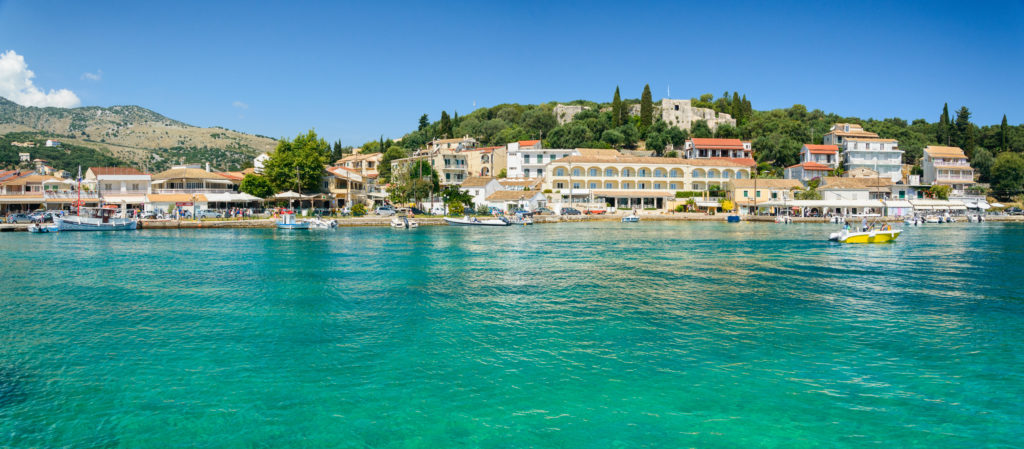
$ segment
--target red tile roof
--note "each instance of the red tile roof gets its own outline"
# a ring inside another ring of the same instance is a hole
[[[743,142],[739,139],[711,138],[692,138],[691,140],[695,148],[718,149],[743,149]]]
[[[797,164],[786,168],[802,167],[806,171],[829,171],[833,169],[823,164],[818,163],[814,162],[806,162]]]
[[[837,153],[839,150],[837,145],[815,145],[807,144],[803,146],[808,149],[810,153],[815,154],[828,154]]]
[[[525,141],[520,141],[518,142],[520,146],[530,146],[538,144],[541,140],[527,140]]]

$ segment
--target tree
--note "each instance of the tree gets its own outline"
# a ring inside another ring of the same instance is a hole
[[[646,134],[653,123],[653,102],[649,84],[646,83],[641,97],[640,110],[640,130],[641,134]]]
[[[319,192],[324,174],[324,168],[328,161],[330,155],[328,143],[311,129],[306,134],[300,134],[294,139],[290,141],[283,139],[279,141],[275,151],[270,154],[270,158],[264,163],[264,174],[269,180],[275,191],[294,190],[300,189],[305,193]]]
[[[738,92],[733,92],[731,103],[731,108],[730,113],[733,119],[737,121],[738,127],[741,123],[741,117],[743,113],[743,104],[739,96]]]
[[[382,182],[387,183],[391,181],[392,167],[391,162],[397,159],[402,159],[409,156],[404,148],[397,146],[392,146],[385,151],[381,157],[381,161],[378,165],[378,177]]]
[[[425,113],[420,117],[417,131],[421,131],[428,127],[430,123],[428,114]]]
[[[558,124],[554,114],[549,110],[539,107],[527,111],[520,117],[524,128],[532,134],[540,137],[541,134],[547,135]]]
[[[457,186],[449,185],[444,188],[441,192],[441,196],[446,204],[458,203],[469,206],[472,206],[473,202],[473,196],[468,193],[467,191],[463,190]]]
[[[250,174],[245,175],[239,186],[239,191],[245,193],[261,198],[266,198],[271,196],[275,193],[274,188],[270,180],[262,175]]]
[[[1011,152],[1003,152],[997,156],[991,170],[991,175],[992,187],[995,194],[1002,198],[1009,198],[1024,191],[1024,157],[1019,154]]]
[[[621,125],[625,122],[625,109],[620,97],[619,87],[617,86],[613,97],[612,106],[612,123],[613,127],[617,127]]]
[[[607,130],[603,132],[600,140],[614,147],[619,147],[625,142],[625,138],[623,134],[615,130]]]
[[[438,133],[441,138],[447,138],[452,136],[453,126],[452,122],[449,116],[446,111],[442,111],[440,122],[438,130]]]
[[[1008,125],[1006,116],[1004,113],[1000,127],[999,134],[999,146],[997,150],[1000,152],[1009,150],[1008,129]]]
[[[713,137],[713,133],[705,120],[697,120],[692,123],[690,131],[690,135],[695,138],[709,138]]]
[[[969,120],[971,114],[966,106],[962,106],[957,112],[957,116],[955,124],[955,128],[958,139],[956,144],[964,151],[968,158],[972,157],[975,144],[975,137],[974,126]]]
[[[501,169],[496,178],[503,179],[507,177],[507,169],[503,168],[504,169]]]
[[[994,163],[994,159],[991,153],[986,149],[982,147],[975,148],[974,156],[971,159],[971,165],[979,175],[979,180],[982,182],[990,182],[991,178],[990,177],[992,167]]]
[[[931,193],[934,198],[942,200],[948,200],[952,188],[950,185],[938,184],[934,184],[929,188],[929,192]]]
[[[549,146],[555,148],[578,148],[583,147],[585,143],[593,140],[593,135],[588,127],[582,123],[575,121],[553,129],[548,138]]]
[[[427,159],[418,159],[410,163],[405,172],[400,176],[394,189],[397,192],[406,199],[413,199],[418,205],[422,199],[432,195],[440,190],[438,173]]]
[[[367,212],[366,207],[362,202],[356,202],[352,207],[351,212],[354,217],[360,217],[366,215]]]
[[[936,141],[941,145],[947,145],[951,144],[950,126],[951,126],[948,108],[948,103],[944,103],[942,114],[940,116],[936,131]]]

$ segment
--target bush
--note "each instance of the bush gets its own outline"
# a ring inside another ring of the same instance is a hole
[[[675,191],[675,198],[687,198],[702,197],[704,192],[697,191]]]
[[[352,216],[358,217],[365,216],[367,212],[365,204],[358,203],[352,206]]]
[[[675,207],[675,212],[684,212],[685,210],[685,205],[680,204]]]
[[[482,204],[476,207],[476,215],[490,215],[490,211],[488,206]]]
[[[459,216],[464,215],[465,209],[462,203],[457,201],[453,201],[448,203],[449,215],[454,216]]]

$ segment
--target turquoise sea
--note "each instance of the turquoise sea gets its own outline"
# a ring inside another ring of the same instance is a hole
[[[934,225],[908,229],[895,245],[842,246],[824,241],[833,226],[654,222],[632,225],[604,222],[490,229],[426,227],[410,231],[381,228],[345,228],[333,231],[223,230],[150,230],[124,233],[0,234],[0,448],[332,447],[357,448],[530,448],[830,447],[929,448],[1024,447],[1024,226],[998,223]]]

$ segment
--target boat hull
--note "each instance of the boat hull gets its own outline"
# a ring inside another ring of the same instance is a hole
[[[62,219],[57,222],[56,225],[60,231],[113,231],[136,230],[138,223],[136,220],[120,220],[108,222],[108,223]]]
[[[444,219],[449,225],[458,226],[508,226],[512,223],[502,220],[490,220],[476,221],[465,219],[458,219],[445,217]]]
[[[303,230],[310,229],[310,224],[306,222],[285,223],[277,222],[277,229],[296,230]]]
[[[895,241],[902,231],[900,230],[889,230],[886,231],[852,232],[848,233],[842,232],[833,234],[829,239],[843,243],[890,243]]]
[[[61,231],[59,225],[55,224],[46,225],[40,224],[34,224],[29,226],[28,230],[32,233],[53,233]]]
[[[626,216],[621,219],[621,222],[626,223],[638,223],[639,221],[639,217],[635,216]]]

